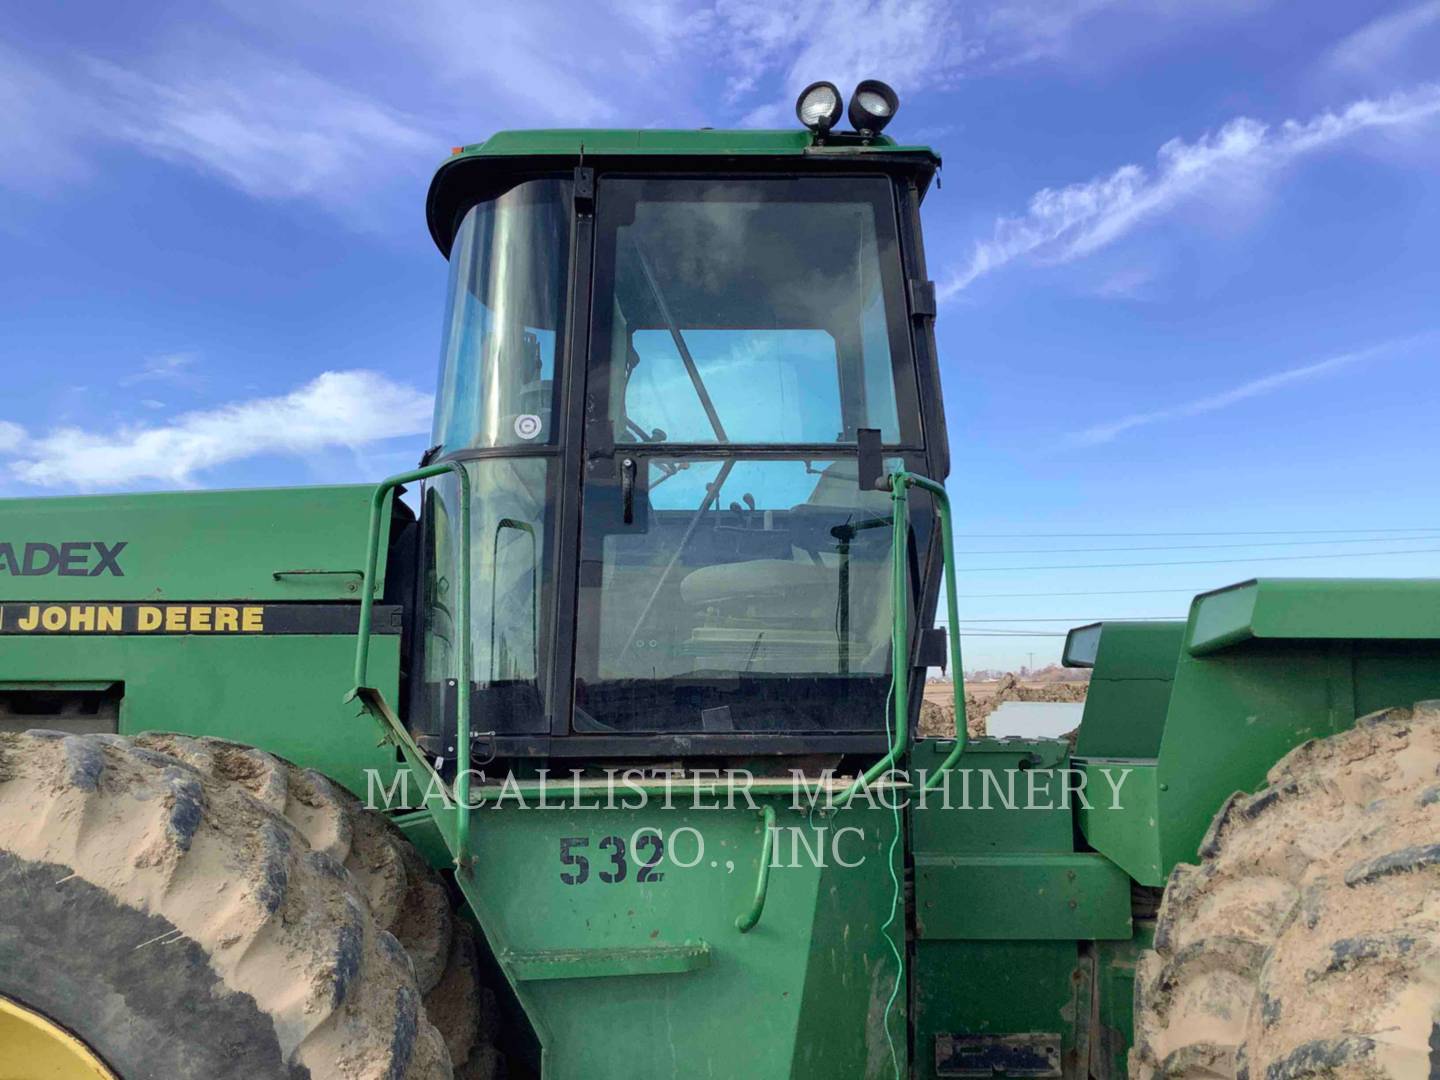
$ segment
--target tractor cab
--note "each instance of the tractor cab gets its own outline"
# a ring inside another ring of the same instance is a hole
[[[891,682],[891,498],[874,476],[900,468],[943,479],[947,452],[917,211],[939,159],[869,132],[839,136],[816,128],[792,132],[509,132],[457,152],[435,177],[428,203],[430,231],[451,263],[431,463],[460,462],[469,490],[469,568],[460,567],[459,471],[429,481],[422,494],[416,645],[409,686],[411,729],[441,743],[454,728],[457,699],[458,573],[470,574],[470,701],[475,727],[501,756],[648,756],[874,752],[885,747]],[[909,529],[910,619],[929,619],[940,578],[932,506],[916,497]]]

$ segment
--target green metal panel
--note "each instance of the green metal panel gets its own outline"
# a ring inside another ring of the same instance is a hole
[[[1129,1051],[1133,1043],[1134,1015],[1134,980],[1139,954],[1153,945],[1154,920],[1136,922],[1135,934],[1131,940],[1098,942],[1090,950],[1094,965],[1094,1021],[1090,1033],[1090,1075],[1097,1078],[1122,1077],[1127,1073]]]
[[[763,912],[754,930],[741,934],[734,921],[751,903],[762,849],[761,816],[740,801],[734,809],[710,809],[678,790],[669,810],[657,798],[641,810],[576,803],[568,783],[545,787],[548,809],[521,808],[514,800],[471,813],[470,843],[477,870],[459,875],[460,884],[541,1041],[547,1078],[646,1076],[886,1077],[895,1075],[881,1020],[897,971],[881,926],[891,911],[890,812],[860,805],[814,821],[829,830],[851,827],[840,854],[855,866],[816,866],[803,855],[794,866],[782,831]],[[636,839],[648,831],[668,838],[656,880],[639,881]],[[905,993],[901,989],[889,1020],[901,1076],[906,1073]],[[782,829],[809,828],[808,815],[791,807],[787,784],[785,796],[755,796],[773,801]],[[615,844],[601,845],[610,836],[625,842],[625,871],[618,870]],[[584,873],[561,859],[561,851],[590,860]]]
[[[1160,850],[1157,767],[1154,762],[1118,759],[1090,760],[1076,758],[1075,765],[1087,774],[1086,791],[1090,793],[1090,807],[1077,807],[1077,819],[1088,843],[1142,885],[1159,886],[1164,884],[1167,871]]]
[[[371,486],[335,487],[181,492],[0,500],[0,546],[0,577],[0,600],[74,601],[177,600],[358,600]],[[44,573],[21,573],[10,565],[10,554],[22,561],[27,544],[32,546],[34,567],[59,562],[58,551],[70,544],[71,565],[53,565]],[[120,575],[101,565],[94,544],[124,544],[114,559]],[[383,562],[376,592],[383,590]],[[57,549],[54,561],[41,548]]]
[[[71,604],[152,601],[157,605],[220,601],[293,604],[299,610],[358,611],[371,486],[308,488],[0,500],[0,586],[7,618],[15,600]],[[373,725],[340,699],[350,685],[355,639],[352,633],[77,633],[13,634],[0,638],[0,681],[17,687],[80,682],[123,683],[119,725],[122,733],[163,730],[221,737],[255,745],[326,773],[364,798],[370,769],[387,786],[400,769],[392,749],[376,745]],[[371,679],[393,697],[398,683],[400,638],[391,632],[375,637]],[[112,556],[107,567],[97,557],[97,541]],[[55,562],[43,573],[23,572]],[[16,574],[10,554],[21,560]]]
[[[564,980],[629,976],[679,974],[701,970],[711,965],[712,950],[708,942],[698,941],[672,945],[606,948],[550,949],[528,951],[510,950],[499,958],[514,980],[521,982]]]
[[[401,830],[431,866],[447,868],[453,867],[453,856],[441,832],[438,822],[429,810],[422,809],[409,813],[399,814],[391,819]],[[364,721],[368,726],[372,722],[366,717]]]
[[[915,1076],[937,1078],[937,1044],[948,1056],[958,1040],[976,1055],[975,1068],[1006,1075],[995,1062],[1019,1045],[1042,1055],[1050,1048],[1066,1075],[1081,1075],[1089,1054],[1088,1030],[1091,1020],[1090,965],[1080,963],[1077,938],[1130,936],[1130,881],[1123,872],[1098,854],[1075,852],[1074,810],[1038,787],[1037,809],[1026,809],[1029,777],[1069,767],[1068,746],[1063,741],[978,739],[968,742],[955,771],[971,775],[968,804],[957,778],[928,795],[925,808],[911,804],[911,837],[915,873],[914,1016]],[[949,740],[923,740],[912,749],[909,767],[930,769],[948,753]],[[1016,799],[1010,808],[1003,804],[986,775],[1016,777]],[[949,807],[940,800],[946,786],[950,793]],[[983,792],[991,792],[990,807],[983,806]]]
[[[1106,622],[1094,628],[1082,628],[1095,634],[1097,647],[1087,666],[1093,667],[1075,752],[1078,756],[1154,758],[1158,751],[1175,668],[1185,632],[1185,622],[1179,620],[1159,622]]]
[[[1085,1075],[1077,1069],[1083,1052],[1076,1042],[1089,1020],[1089,987],[1073,941],[926,941],[916,944],[914,1014],[915,1076],[924,1080],[936,1077],[936,1039],[946,1035],[975,1035],[1052,1034],[1060,1037],[1061,1063],[1067,1076]]]
[[[915,869],[916,927],[920,937],[984,939],[1039,939],[1129,936],[1129,883],[1116,866],[1096,856],[1075,852],[1074,814],[1083,800],[1073,792],[1086,773],[1071,771],[1067,744],[1061,740],[972,739],[944,784],[911,805],[911,846]],[[910,759],[911,770],[930,769],[947,754],[949,740],[923,740],[914,746]],[[1094,797],[1109,802],[1110,788],[1097,778],[1100,788]]]
[[[812,151],[815,142],[811,133],[798,125],[784,130],[638,129],[565,129],[500,131],[481,142],[461,147],[459,157],[530,157],[553,156],[569,158],[637,155],[676,156],[716,155],[723,156],[797,156]],[[882,134],[867,144],[837,136],[830,144],[835,151],[860,156],[876,153],[914,152],[930,154],[928,147],[900,147],[889,137]]]
[[[1194,601],[1188,645],[1191,655],[1203,656],[1250,639],[1407,640],[1440,640],[1440,580],[1294,579],[1258,579],[1199,596]]]
[[[916,933],[924,939],[1025,940],[1128,939],[1131,935],[1129,876],[1108,859],[1093,853],[1026,853],[989,855],[915,855]]]
[[[347,635],[225,636],[175,635],[167,636],[7,637],[0,649],[0,680],[12,685],[55,681],[124,682],[119,732],[172,731],[214,736],[255,745],[327,774],[363,798],[367,795],[367,768],[384,784],[401,768],[391,747],[377,745],[373,723],[340,701],[349,686],[353,639]],[[375,638],[371,670],[392,688],[398,682],[399,638],[392,635]]]
[[[1192,606],[1186,642],[1178,664],[1157,766],[1157,809],[1162,871],[1196,858],[1196,848],[1217,809],[1232,792],[1256,790],[1275,761],[1299,743],[1345,730],[1364,712],[1440,695],[1440,583],[1432,581],[1290,581],[1266,579],[1197,597]]]
[[[918,797],[912,802],[912,849],[917,852],[954,853],[984,853],[1036,851],[1069,852],[1073,850],[1072,811],[1059,804],[1055,774],[1066,765],[1068,747],[1062,740],[970,739],[956,767],[934,791],[926,793],[923,808]],[[952,740],[927,739],[916,743],[909,758],[912,772],[935,770],[947,755]],[[1037,801],[1051,804],[1048,809],[1022,810],[1008,809],[1005,802],[1021,802],[1027,797],[1028,771],[1047,778],[1044,784],[1037,783]]]

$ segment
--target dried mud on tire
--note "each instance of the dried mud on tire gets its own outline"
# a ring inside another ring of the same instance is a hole
[[[220,739],[164,733],[145,733],[134,737],[136,745],[177,757],[209,776],[240,785],[296,827],[315,850],[322,850],[344,865],[365,897],[378,924],[396,938],[410,959],[429,1021],[439,1030],[457,1070],[473,1057],[479,1064],[497,1058],[491,1042],[495,1026],[494,997],[482,987],[471,933],[453,914],[445,884],[398,828],[380,814],[366,809],[360,800],[319,773],[253,747]]]
[[[1254,795],[1234,795],[1220,811],[1201,846],[1201,864],[1177,866],[1167,886],[1157,923],[1155,950],[1143,955],[1136,977],[1136,1039],[1129,1070],[1133,1077],[1250,1077],[1280,1080],[1305,1077],[1425,1077],[1440,1074],[1440,722],[1440,701],[1367,715],[1348,731],[1296,747],[1268,773],[1268,785]]]
[[[299,1076],[340,1080],[435,1080],[452,1075],[444,1041],[425,1015],[409,960],[395,937],[376,923],[353,878],[331,854],[313,848],[291,823],[239,786],[116,735],[0,734],[0,990],[73,1029],[121,1075],[189,1078]]]

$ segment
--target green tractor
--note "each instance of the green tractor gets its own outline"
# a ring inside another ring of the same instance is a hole
[[[0,503],[0,1077],[252,1078],[615,1077],[1414,1077],[1440,1070],[1440,703],[1440,584],[1428,581],[1255,580],[1194,598],[1186,620],[1085,626],[1070,633],[1064,662],[1093,670],[1075,739],[966,739],[958,642],[933,628],[941,596],[956,627],[946,429],[919,212],[940,160],[880,133],[898,105],[888,86],[865,82],[849,104],[825,82],[802,94],[796,131],[512,131],[455,151],[430,185],[427,225],[451,268],[433,442],[416,469],[376,486],[21,499]],[[954,735],[915,738],[926,670],[947,663],[956,681]]]

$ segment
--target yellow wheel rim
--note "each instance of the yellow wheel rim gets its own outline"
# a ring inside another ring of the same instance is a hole
[[[0,1080],[118,1080],[117,1076],[78,1038],[41,1014],[0,994]]]

